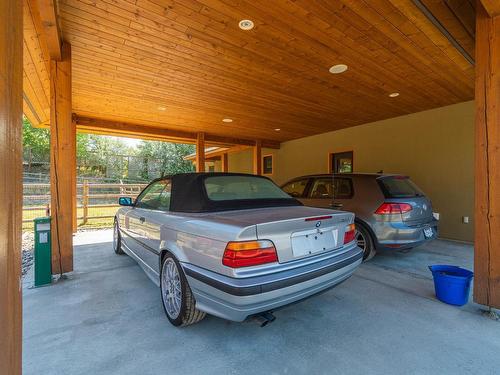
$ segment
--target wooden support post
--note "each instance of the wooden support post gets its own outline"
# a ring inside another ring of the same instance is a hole
[[[224,172],[228,172],[228,155],[227,153],[223,153],[221,156],[221,171]]]
[[[75,130],[75,136],[70,140],[72,141],[71,148],[71,159],[72,163],[71,176],[72,180],[71,184],[72,190],[72,221],[73,233],[77,232],[78,225],[77,204],[77,167],[76,144],[76,122],[72,120],[72,126]]]
[[[197,134],[196,149],[196,172],[205,172],[205,134],[201,132]]]
[[[0,202],[2,202],[2,213],[0,217],[0,374],[21,375],[22,325],[21,263],[22,194],[22,95],[23,73],[23,2],[16,0],[1,0],[0,5],[0,13],[2,17],[0,24],[0,176]]]
[[[256,140],[254,148],[253,146],[253,173],[257,175],[261,175],[262,173],[262,154],[261,147],[262,149],[262,144],[260,140]]]
[[[69,44],[63,43],[61,61],[50,60],[50,85],[51,109],[50,117],[51,143],[51,206],[52,270],[54,274],[73,271],[73,243],[72,239],[73,227],[73,186],[73,147],[76,130],[72,123],[72,104],[71,95],[72,91],[71,76],[71,48]]]
[[[475,103],[476,107],[475,140],[475,250],[474,269],[475,273],[474,288],[474,299],[477,303],[491,307],[500,308],[500,140],[500,16],[490,17],[479,1],[476,7],[476,82]]]

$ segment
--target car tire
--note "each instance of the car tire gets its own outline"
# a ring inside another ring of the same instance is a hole
[[[201,321],[207,314],[195,308],[196,303],[181,266],[175,257],[171,254],[167,253],[162,262],[160,278],[160,285],[162,304],[166,315],[172,325],[177,326],[187,326]]]
[[[114,224],[113,235],[113,244],[114,252],[117,254],[122,255],[126,253],[122,250],[121,237],[118,222],[115,218]]]
[[[367,261],[371,259],[375,256],[376,252],[373,239],[371,235],[364,225],[356,222],[356,232],[355,237],[358,245],[363,251],[363,261]]]

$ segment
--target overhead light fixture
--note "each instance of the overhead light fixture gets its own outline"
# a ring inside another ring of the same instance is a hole
[[[275,128],[274,130],[278,132],[282,129],[279,128]]]
[[[158,106],[158,110],[163,111],[167,110],[166,109],[166,107],[164,106]]]
[[[246,31],[253,29],[254,25],[254,22],[250,20],[246,19],[239,21],[239,28]]]
[[[229,118],[224,118],[222,121],[225,123],[229,123],[233,122],[233,119]]]
[[[394,93],[390,93],[389,96],[389,97],[393,98],[398,96],[400,95],[399,92],[392,92]]]
[[[329,72],[333,74],[339,74],[345,72],[348,68],[348,66],[344,64],[338,64],[331,67],[330,66]]]

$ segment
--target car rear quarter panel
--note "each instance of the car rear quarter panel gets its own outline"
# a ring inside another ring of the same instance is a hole
[[[206,269],[219,273],[231,275],[227,268],[222,265],[222,257],[226,246],[229,241],[242,241],[256,239],[256,229],[255,225],[245,226],[239,226],[219,223],[215,224],[201,218],[172,215],[174,218],[167,224],[162,224],[159,247],[160,251],[165,250],[173,253],[179,261],[198,265]]]

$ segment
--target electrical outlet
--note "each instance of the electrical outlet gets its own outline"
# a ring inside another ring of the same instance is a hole
[[[469,218],[468,216],[464,216],[462,217],[462,221],[464,224],[468,224],[469,222]]]

